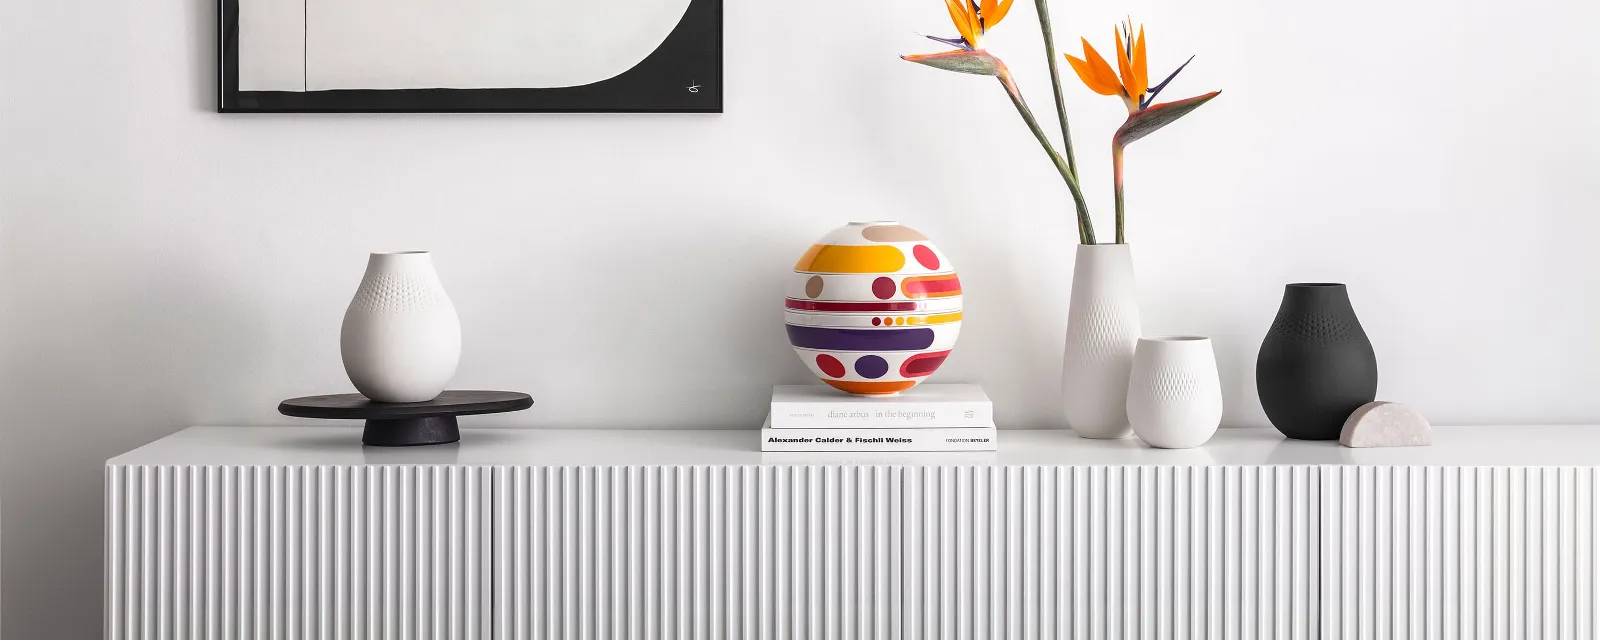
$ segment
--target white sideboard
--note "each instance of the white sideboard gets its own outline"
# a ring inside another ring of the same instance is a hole
[[[1440,427],[1433,448],[1351,450],[1331,443],[1288,442],[1271,430],[1223,430],[1201,450],[1153,450],[1132,441],[1088,441],[1063,431],[1003,431],[998,454],[761,454],[755,431],[635,431],[465,430],[460,444],[410,449],[362,448],[359,427],[193,427],[108,461],[106,472],[106,638],[452,638],[1593,638],[1598,636],[1600,524],[1600,427]]]

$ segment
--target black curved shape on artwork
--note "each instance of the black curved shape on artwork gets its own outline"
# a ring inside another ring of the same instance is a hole
[[[219,0],[219,112],[691,112],[722,113],[722,0],[692,0],[679,23],[661,44],[641,62],[618,76],[586,85],[552,88],[341,90],[299,92],[238,90],[238,32],[239,0]]]
[[[1374,350],[1351,305],[1345,284],[1301,283],[1287,285],[1279,310],[1260,349],[1256,370],[1258,393],[1262,406],[1273,425],[1288,438],[1310,440],[1338,440],[1344,422],[1357,408],[1375,399],[1378,373]]]

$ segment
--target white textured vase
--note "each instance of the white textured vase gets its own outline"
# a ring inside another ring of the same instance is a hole
[[[1066,335],[1062,381],[1065,417],[1069,427],[1084,438],[1123,438],[1131,434],[1126,408],[1129,375],[1136,343],[1141,333],[1137,295],[1129,244],[1108,244],[1104,245],[1079,245],[1077,249]]]
[[[459,318],[434,269],[429,252],[372,253],[365,274],[344,318],[341,335],[341,350],[345,369],[355,387],[372,401],[396,403],[428,401],[438,396],[453,378],[459,361],[461,343]]]
[[[1178,449],[1195,447],[1207,442],[1218,429],[1223,411],[1222,393],[1212,344],[1208,338],[1193,336],[1140,338],[1137,344],[1126,399],[1126,409],[1134,432],[1152,447]]]

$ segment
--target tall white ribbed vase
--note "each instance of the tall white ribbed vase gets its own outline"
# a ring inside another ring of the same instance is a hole
[[[1137,343],[1126,402],[1127,410],[1133,431],[1144,441],[1153,447],[1175,449],[1197,447],[1211,438],[1218,428],[1223,412],[1223,400],[1213,347],[1209,338],[1195,336],[1141,337]]]
[[[345,315],[341,333],[341,353],[348,376],[361,394],[374,401],[397,403],[429,401],[438,396],[453,379],[459,360],[461,346],[460,325],[456,310],[442,286],[428,252],[371,253],[365,275]]]
[[[1078,245],[1075,263],[1065,344],[1062,382],[1065,416],[1068,426],[1084,438],[1122,438],[1131,435],[1126,406],[1129,376],[1136,343],[1141,333],[1136,287],[1129,245],[1125,244]]]

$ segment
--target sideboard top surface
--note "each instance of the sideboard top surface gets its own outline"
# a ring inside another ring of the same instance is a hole
[[[758,430],[620,430],[462,429],[461,443],[411,448],[362,447],[359,426],[235,427],[193,426],[109,460],[108,465],[246,466],[251,465],[508,465],[541,466],[683,465],[1145,465],[1168,466],[1257,465],[1589,466],[1600,464],[1600,426],[1437,427],[1432,447],[1350,449],[1333,442],[1288,441],[1272,429],[1222,429],[1203,447],[1184,450],[1153,450],[1134,438],[1119,440],[1085,440],[1066,430],[1001,430],[998,453],[760,453]]]

